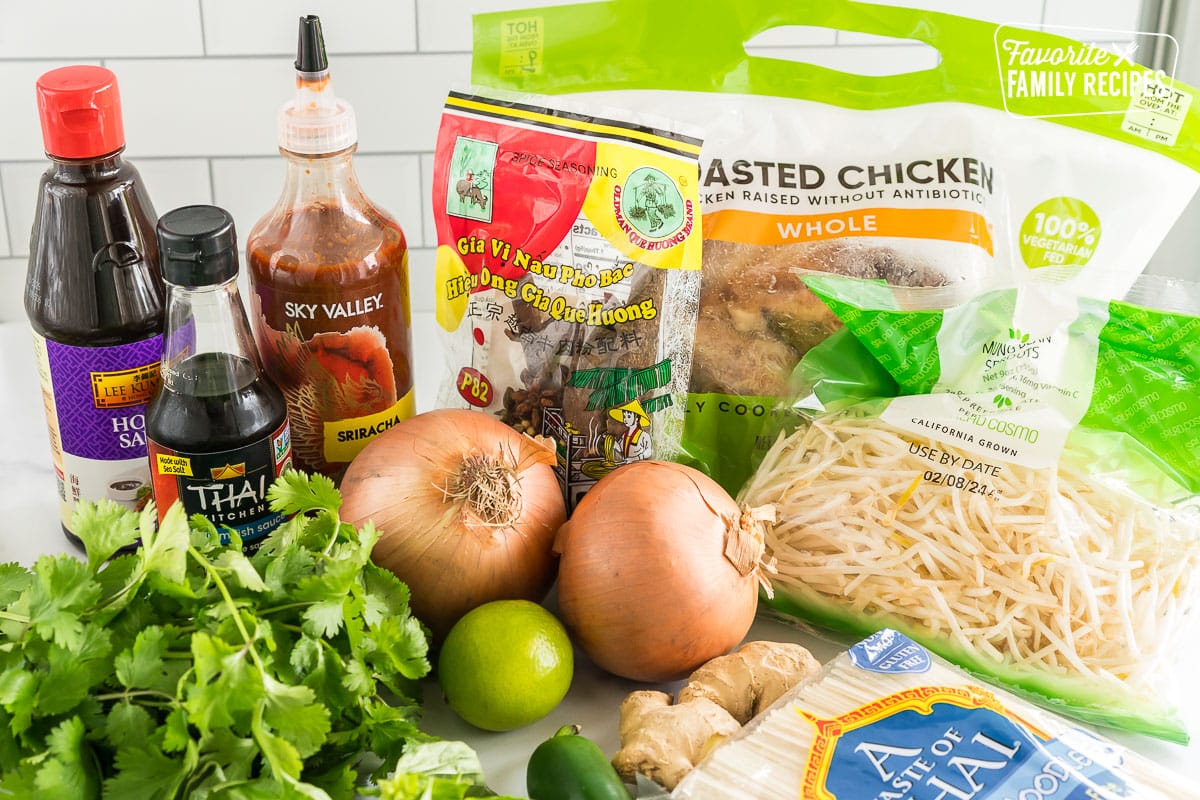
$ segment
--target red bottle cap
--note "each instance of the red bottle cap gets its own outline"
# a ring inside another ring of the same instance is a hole
[[[115,74],[102,66],[78,65],[54,69],[42,75],[37,82],[37,99],[45,150],[51,156],[68,159],[94,158],[112,153],[124,147],[125,143],[119,93]]]

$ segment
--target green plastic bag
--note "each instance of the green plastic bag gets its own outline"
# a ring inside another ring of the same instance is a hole
[[[785,613],[862,636],[890,626],[976,673],[1002,681],[1079,718],[1183,742],[1188,737],[1177,712],[1181,688],[1172,680],[1179,643],[1191,635],[1200,589],[1200,308],[1195,287],[1145,275],[1121,301],[1083,296],[1077,281],[1039,279],[983,288],[903,289],[837,276],[808,274],[803,279],[846,325],[847,332],[811,351],[796,374],[801,426],[777,439],[739,499],[752,505],[775,503],[779,517],[766,542],[779,564],[772,606]]]
[[[1196,189],[1200,151],[1191,90],[1105,53],[1102,67],[1072,69],[1079,95],[1068,98],[1030,96],[1030,82],[1056,76],[1046,65],[1024,65],[1031,54],[1087,50],[1080,42],[934,12],[837,0],[655,0],[615,0],[476,15],[472,79],[476,85],[543,94],[570,94],[602,105],[654,111],[697,126],[704,140],[700,163],[705,254],[682,457],[736,493],[770,442],[773,409],[800,357],[841,326],[792,271],[795,266],[913,286],[960,283],[1016,268],[1071,267],[1106,294],[1119,296],[1143,268]],[[768,56],[746,44],[765,31],[784,25],[818,26],[918,41],[937,49],[941,61],[931,69],[898,75],[861,75]],[[1112,97],[1083,92],[1100,78],[1129,92]]]

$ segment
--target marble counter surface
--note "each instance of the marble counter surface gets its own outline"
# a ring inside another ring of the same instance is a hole
[[[25,323],[0,323],[0,420],[4,429],[0,462],[0,563],[14,561],[31,565],[39,555],[72,549],[59,529],[53,474],[29,331]],[[478,731],[462,722],[445,707],[432,680],[427,682],[424,726],[434,734],[467,740],[479,753],[492,786],[496,791],[524,795],[524,764],[534,747],[563,724],[576,723],[609,754],[617,749],[617,706],[629,691],[643,686],[602,673],[578,654],[575,680],[565,702],[546,719],[520,730],[501,734]],[[415,316],[414,329],[418,411],[434,408],[436,385],[444,371],[440,342],[431,314]],[[1105,732],[1168,768],[1200,780],[1200,740],[1185,748],[1141,737]],[[809,647],[819,660],[828,660],[840,648],[788,625],[759,617],[749,638],[799,641]],[[1186,716],[1193,731],[1200,731],[1200,686],[1194,681],[1186,684]],[[1179,642],[1184,663],[1198,663],[1200,648],[1196,642]]]

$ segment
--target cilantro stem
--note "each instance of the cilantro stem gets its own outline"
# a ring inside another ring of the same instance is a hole
[[[258,613],[259,617],[282,611],[290,610],[296,608],[306,608],[313,604],[310,602],[294,602],[262,609]]]
[[[196,560],[216,586],[232,616],[234,622],[245,643],[247,651],[261,674],[266,674],[266,667],[262,662],[254,646],[254,640],[246,629],[241,617],[240,609],[234,602],[226,585],[211,562],[201,553],[189,544],[187,552]]]
[[[178,705],[178,699],[164,692],[153,690],[137,690],[97,695],[95,699],[99,701],[130,699],[138,697],[156,696],[165,700],[164,705]]]
[[[327,557],[331,554],[333,547],[337,544],[341,527],[340,517],[336,509],[327,508],[322,510],[333,519],[332,536],[324,549],[323,554]]]
[[[8,620],[24,624],[29,624],[31,620],[29,616],[0,611],[0,619]]]

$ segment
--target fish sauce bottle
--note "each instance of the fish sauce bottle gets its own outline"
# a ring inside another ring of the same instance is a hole
[[[334,95],[319,18],[301,17],[294,100],[283,107],[279,120],[279,145],[286,162],[286,182],[276,206],[258,221],[248,237],[247,248],[255,331],[266,369],[288,399],[296,468],[339,480],[349,462],[375,436],[414,413],[406,236],[393,218],[366,197],[356,177],[353,160],[357,139],[354,110]]]
[[[144,426],[146,405],[158,389],[165,289],[160,278],[153,206],[136,168],[122,158],[125,142],[116,75],[104,67],[80,65],[50,70],[37,80],[36,93],[45,151],[51,163],[40,180],[23,302],[31,325],[57,480],[62,529],[71,541],[80,544],[70,526],[78,502],[111,500],[136,510],[149,501],[151,491]]]
[[[229,528],[237,532],[247,553],[256,552],[265,536],[285,521],[285,516],[268,508],[267,489],[291,463],[291,438],[285,401],[280,391],[264,374],[236,283],[239,270],[237,237],[231,215],[215,206],[196,205],[174,209],[157,223],[163,275],[168,287],[165,340],[162,356],[162,388],[147,410],[147,429],[155,500],[161,523],[170,505],[178,499],[189,516],[197,513],[212,521],[227,541]]]

